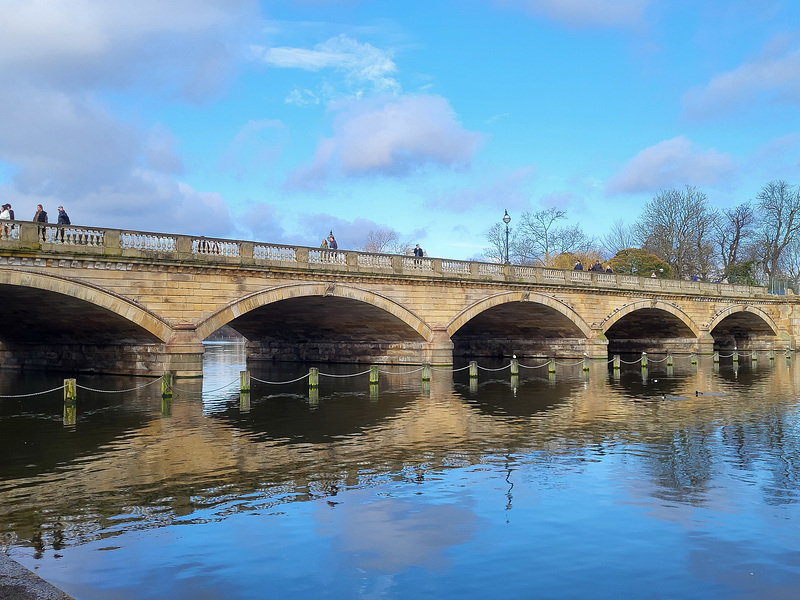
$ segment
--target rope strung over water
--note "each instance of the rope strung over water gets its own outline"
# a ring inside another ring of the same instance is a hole
[[[212,390],[205,390],[199,391],[183,389],[173,386],[172,385],[172,390],[177,391],[188,394],[201,395],[209,393],[213,393],[232,386],[238,382],[238,379],[219,387]]]
[[[307,379],[312,384],[312,372],[317,376],[344,379],[370,374],[371,384],[377,383],[377,374],[396,376],[404,376],[422,372],[424,382],[429,380],[431,371],[455,373],[469,369],[473,369],[470,373],[471,379],[477,378],[477,371],[498,372],[511,368],[512,376],[516,376],[515,366],[526,369],[535,369],[551,367],[550,374],[555,373],[555,365],[571,367],[584,365],[584,370],[588,371],[588,357],[576,362],[560,362],[552,359],[539,365],[527,365],[517,362],[515,357],[510,363],[498,368],[481,367],[473,360],[470,365],[458,368],[434,367],[427,365],[407,371],[394,371],[379,369],[376,365],[367,370],[349,374],[322,373],[315,369],[294,379],[283,381],[269,381],[250,376],[249,372],[243,370],[242,375],[246,374],[248,379],[266,385],[288,385]],[[166,374],[142,385],[124,389],[112,390],[94,388],[73,383],[76,388],[92,392],[105,394],[124,393],[140,390],[162,381],[163,397],[171,396],[172,390],[186,394],[199,395],[214,393],[235,386],[237,379],[214,389],[198,391],[173,386],[171,374]],[[775,350],[753,350],[749,352],[734,351],[729,354],[698,355],[694,353],[687,355],[678,355],[678,358],[689,358],[694,365],[698,360],[710,358],[716,362],[723,358],[733,358],[736,363],[739,357],[749,357],[756,361],[759,354],[767,353],[772,361],[775,357]],[[624,361],[617,355],[603,363],[607,365],[614,362],[616,370],[620,364],[629,365],[642,364],[642,368],[646,369],[649,363],[661,363],[668,361],[666,366],[671,367],[675,357],[669,352],[666,357],[656,360],[649,358],[645,352],[634,361]],[[26,398],[58,392],[66,389],[69,380],[65,380],[65,385],[46,390],[22,394],[0,394],[0,398]],[[245,385],[240,377],[241,392],[249,391],[249,383]],[[786,358],[790,358],[790,349],[786,348]]]
[[[77,388],[89,391],[100,393],[124,393],[139,390],[145,388],[161,381],[163,377],[158,377],[160,378],[155,379],[148,383],[138,386],[131,388],[120,390],[103,390],[80,385],[76,383]],[[62,388],[55,388],[58,389],[64,389]]]
[[[251,376],[251,379],[260,383],[271,385],[282,385],[294,383],[300,381],[309,377],[308,372],[300,377],[292,380],[277,382],[268,381],[259,379]]]
[[[20,398],[36,396],[50,393],[63,390],[63,386],[59,386],[59,387],[48,390],[38,392],[34,392],[25,394],[7,395],[0,395],[0,398]]]

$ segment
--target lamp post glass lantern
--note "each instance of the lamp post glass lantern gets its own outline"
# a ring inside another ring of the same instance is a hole
[[[502,219],[506,226],[505,253],[505,264],[510,264],[509,255],[509,224],[512,218],[508,214],[506,209],[505,212],[503,219]]]

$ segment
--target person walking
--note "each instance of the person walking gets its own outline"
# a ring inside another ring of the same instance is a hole
[[[421,248],[419,244],[417,244],[413,252],[414,252],[415,260],[414,258],[415,265],[419,265],[421,264],[421,260],[420,259],[424,256],[424,252]]]
[[[10,205],[4,204],[0,213],[0,220],[7,221],[11,220],[10,211]],[[3,239],[9,239],[9,225],[4,223],[2,230],[2,235]]]
[[[58,206],[58,213],[57,224],[62,225],[71,225],[70,218],[62,206]],[[64,238],[65,236],[63,227],[59,229],[59,234],[61,242],[64,242]],[[67,237],[68,241],[70,239],[68,235]]]
[[[328,238],[328,246],[330,250],[334,250],[334,251],[338,249],[338,245],[331,231]]]
[[[32,220],[39,223],[48,223],[48,216],[46,211],[44,211],[42,204],[38,204],[37,209],[34,216]],[[41,235],[43,241],[46,241],[46,227],[39,225],[39,232]]]

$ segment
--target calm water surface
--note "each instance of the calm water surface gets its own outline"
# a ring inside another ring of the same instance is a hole
[[[331,377],[363,371],[358,366],[323,366],[318,397],[310,397],[305,381],[280,385],[254,382],[249,405],[238,397],[238,374],[244,367],[244,348],[238,344],[207,345],[204,381],[178,380],[174,401],[162,404],[159,385],[140,378],[80,377],[77,424],[62,423],[62,392],[0,400],[0,532],[11,556],[80,600],[98,599],[427,598],[796,598],[800,596],[800,436],[798,395],[800,360],[724,362],[716,367],[706,358],[696,367],[677,357],[674,369],[653,361],[644,373],[637,365],[625,365],[617,377],[600,363],[587,374],[567,360],[553,379],[541,368],[522,368],[517,382],[501,364],[482,364],[477,383],[470,384],[467,371],[434,371],[431,385],[422,385],[420,373],[382,375],[378,389],[369,390],[368,377]],[[0,394],[6,396],[58,388],[63,376],[0,372]],[[307,365],[277,365],[252,371],[261,381],[284,382],[307,374]]]

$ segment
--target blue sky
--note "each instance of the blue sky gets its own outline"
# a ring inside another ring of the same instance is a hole
[[[39,202],[54,216],[59,203],[66,207],[75,224],[194,234],[316,246],[332,228],[343,249],[359,245],[370,230],[389,226],[433,256],[466,259],[481,254],[487,230],[508,210],[513,228],[522,212],[558,207],[589,234],[602,237],[616,219],[631,224],[658,189],[694,185],[705,191],[714,206],[731,206],[754,198],[763,184],[777,178],[800,184],[800,3],[791,1],[573,0],[295,0],[291,2],[236,0],[0,0],[0,197],[14,206],[17,218],[30,219]]]

